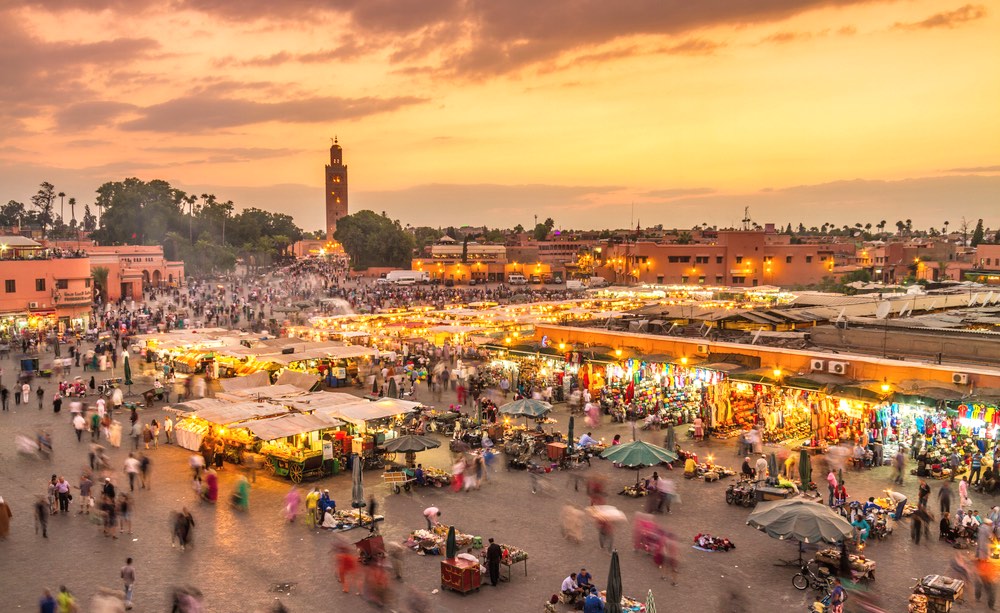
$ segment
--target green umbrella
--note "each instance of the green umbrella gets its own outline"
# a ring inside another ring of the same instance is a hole
[[[636,469],[636,484],[639,482],[639,469],[645,466],[653,466],[663,463],[671,463],[678,459],[677,453],[643,441],[633,441],[628,443],[609,447],[600,456],[622,466]]]
[[[130,387],[133,383],[129,357],[127,351],[124,354],[124,384]]]
[[[552,405],[544,401],[532,399],[521,399],[502,405],[499,409],[500,413],[513,416],[531,418],[539,418],[544,416],[552,409]]]
[[[800,451],[799,470],[800,479],[802,480],[803,490],[808,490],[808,485],[811,481],[811,458],[809,454],[806,450]]]
[[[612,554],[606,592],[606,605],[605,609],[606,613],[622,613],[622,598],[623,594],[621,573],[619,557],[616,549]]]
[[[568,424],[568,436],[567,434],[568,442],[568,447],[571,452],[574,445],[574,429],[575,421],[574,416],[570,416]]]
[[[656,613],[655,604],[653,594],[651,589],[647,593],[646,608],[645,613]]]
[[[453,525],[449,527],[446,543],[446,558],[453,559],[457,554],[457,547],[455,529]]]

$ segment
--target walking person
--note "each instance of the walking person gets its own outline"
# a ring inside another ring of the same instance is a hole
[[[81,414],[77,413],[73,418],[73,425],[76,435],[78,442],[82,442],[82,435],[86,426],[86,421]]]
[[[904,481],[903,479],[903,475],[905,467],[905,456],[900,448],[897,452],[894,458],[893,465],[893,480],[895,484],[902,485]]]
[[[141,464],[138,459],[135,458],[133,453],[129,453],[128,457],[124,463],[123,470],[128,478],[130,490],[134,492],[134,486],[141,469]]]
[[[140,468],[140,473],[141,489],[151,489],[151,461],[148,455],[144,454],[140,454],[139,458]]]
[[[0,404],[2,404],[2,411],[8,411],[9,399],[10,392],[6,386],[0,386]]]
[[[56,494],[58,499],[59,511],[63,513],[68,513],[70,500],[71,500],[70,487],[69,483],[62,477],[59,478],[56,484]]]
[[[43,387],[39,386],[36,391],[37,402],[39,411],[43,410],[44,395],[45,393]]]
[[[41,529],[43,538],[47,538],[47,528],[50,511],[48,503],[44,496],[38,495],[34,504],[34,513],[35,533],[37,534],[40,528]]]
[[[939,503],[940,505],[940,510],[942,514],[950,512],[950,510],[952,495],[948,481],[944,481],[938,492]]]
[[[165,440],[166,444],[172,444],[171,436],[172,436],[174,425],[172,419],[168,414],[164,421],[164,428]]]
[[[126,563],[121,570],[120,575],[124,585],[125,599],[124,598],[125,609],[128,610],[132,609],[133,591],[136,575],[135,567],[133,565],[133,559],[130,557],[126,559]]]

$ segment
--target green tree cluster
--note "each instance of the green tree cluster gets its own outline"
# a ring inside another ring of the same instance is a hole
[[[370,210],[363,210],[339,219],[334,237],[340,243],[351,258],[353,267],[357,270],[373,267],[401,267],[408,266],[412,257],[415,244],[413,235],[403,229],[398,221],[389,219],[385,214],[379,215]]]

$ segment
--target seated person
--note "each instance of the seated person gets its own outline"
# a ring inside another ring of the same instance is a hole
[[[862,512],[866,515],[873,511],[881,509],[874,501],[874,497],[869,497],[868,501],[863,504],[862,508]]]
[[[622,444],[621,443],[621,435],[619,434],[615,434],[612,441],[611,445],[613,446]]]
[[[590,589],[595,587],[592,582],[592,576],[585,568],[581,568],[580,572],[576,576],[577,585],[585,591],[589,591]]]
[[[745,457],[744,461],[741,468],[741,474],[744,478],[748,479],[752,479],[754,476],[754,470],[750,463],[750,457]]]
[[[579,441],[578,446],[582,448],[588,448],[598,444],[598,441],[592,437],[590,432],[587,432],[580,437]]]
[[[866,541],[871,529],[870,525],[864,516],[858,515],[856,519],[852,523],[852,524],[858,532],[858,542],[862,544]]]
[[[984,493],[992,493],[996,485],[996,478],[992,466],[987,466],[984,471],[981,480],[977,485],[976,488]]]
[[[422,486],[426,484],[425,476],[424,471],[421,464],[417,464],[416,468],[414,472],[415,484]]]
[[[332,507],[324,509],[323,519],[321,525],[322,528],[331,529],[337,528],[337,523],[334,517],[334,512]]]
[[[596,588],[591,587],[584,600],[583,607],[583,613],[604,613],[605,609],[605,602],[598,596]]]
[[[685,460],[684,467],[684,474],[685,478],[693,478],[696,476],[696,472],[697,464],[693,457],[689,457]]]
[[[951,524],[949,512],[943,512],[939,525],[939,537],[946,540],[954,540],[955,536],[956,536],[955,531]]]
[[[558,609],[555,607],[559,603],[559,599],[558,595],[553,594],[549,600],[545,603],[544,608],[544,613],[557,613]]]
[[[336,511],[336,505],[334,500],[330,496],[329,490],[325,489],[322,494],[318,502],[318,508],[324,513],[328,508]]]
[[[966,512],[962,520],[962,527],[966,529],[969,533],[973,533],[979,526],[981,522],[977,518],[974,512]]]
[[[481,443],[482,449],[488,449],[494,446],[494,444],[487,432],[484,431],[482,435]]]
[[[568,603],[575,603],[578,598],[583,595],[583,591],[576,582],[576,573],[571,573],[568,577],[563,580],[560,590]]]

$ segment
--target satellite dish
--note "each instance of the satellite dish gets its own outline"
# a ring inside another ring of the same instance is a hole
[[[840,312],[837,318],[836,319],[837,322],[840,322],[844,320],[844,316],[846,311],[846,307],[844,307]]]
[[[984,306],[988,304],[994,300],[994,292],[991,291],[987,296],[983,298],[982,305]]]
[[[972,295],[971,294],[968,305],[970,307],[974,305],[977,301],[979,297],[979,293]]]
[[[887,301],[882,301],[884,302],[879,303],[876,309],[876,315],[877,319],[884,319],[888,316],[891,311],[891,303]]]
[[[756,344],[764,328],[763,327],[755,331],[752,339],[751,344],[752,345]]]

